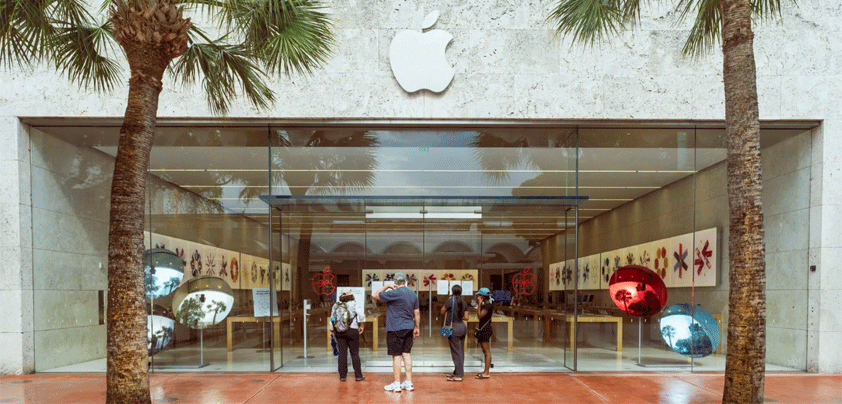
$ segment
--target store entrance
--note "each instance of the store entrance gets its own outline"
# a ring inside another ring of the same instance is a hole
[[[391,371],[391,358],[386,355],[386,306],[371,299],[372,290],[393,282],[395,272],[407,274],[408,286],[418,297],[421,316],[421,335],[413,341],[413,362],[418,371],[450,371],[453,365],[448,340],[438,334],[444,320],[441,311],[454,285],[461,285],[464,303],[474,303],[478,289],[489,288],[496,300],[493,320],[492,361],[496,369],[553,371],[571,368],[567,333],[560,331],[564,324],[551,322],[546,328],[544,315],[514,309],[529,306],[557,312],[573,311],[566,299],[551,299],[540,241],[567,232],[575,239],[577,206],[587,197],[524,198],[512,197],[460,198],[366,197],[362,198],[265,196],[263,200],[272,205],[273,239],[282,266],[291,268],[290,289],[278,291],[282,318],[289,319],[290,327],[283,327],[278,370],[335,370],[336,362],[327,330],[331,307],[341,292],[353,292],[367,317],[360,341],[360,352],[365,372]],[[472,336],[472,330],[478,324],[474,313],[469,318],[465,367],[469,371],[481,371],[483,355]]]

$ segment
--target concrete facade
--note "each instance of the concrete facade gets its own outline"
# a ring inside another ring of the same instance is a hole
[[[291,76],[271,80],[279,99],[271,111],[256,111],[244,100],[237,100],[229,114],[232,119],[262,118],[316,120],[330,119],[497,120],[634,120],[642,123],[652,120],[687,121],[725,119],[720,52],[714,51],[699,60],[682,59],[680,52],[689,24],[675,22],[675,14],[666,6],[645,9],[640,26],[623,33],[611,43],[597,48],[572,47],[567,39],[556,41],[544,20],[554,2],[546,0],[518,2],[440,0],[425,2],[387,0],[369,1],[330,1],[336,24],[337,47],[329,63],[309,77]],[[807,262],[818,269],[808,275],[809,290],[793,297],[807,300],[807,370],[828,373],[842,373],[842,315],[838,309],[842,293],[842,234],[837,230],[842,223],[842,188],[835,181],[842,173],[842,92],[837,84],[842,78],[841,5],[831,2],[808,1],[785,7],[780,23],[765,22],[758,26],[755,43],[761,120],[820,120],[821,126],[809,135],[810,164],[776,173],[778,181],[786,183],[786,176],[810,176],[810,201],[806,208],[800,200],[800,225],[809,225],[809,241]],[[29,157],[33,131],[21,121],[31,117],[65,118],[122,117],[128,89],[124,86],[104,95],[80,90],[46,65],[28,71],[6,70],[0,74],[0,138],[5,146],[0,154],[3,175],[0,179],[0,246],[9,261],[0,271],[0,318],[9,319],[0,326],[0,346],[13,347],[0,363],[0,373],[26,373],[35,370],[33,351],[37,332],[60,326],[36,303],[41,300],[61,302],[55,293],[89,296],[89,291],[36,292],[47,279],[37,279],[35,252],[44,240],[32,240],[33,212],[38,198],[32,193],[41,167]],[[425,15],[434,9],[442,13],[435,28],[447,30],[455,37],[446,53],[457,74],[449,88],[441,94],[403,92],[392,75],[388,61],[389,42],[398,29],[419,29]],[[160,118],[213,119],[198,88],[180,88],[167,79],[159,106]],[[782,238],[786,223],[767,211],[767,243]],[[767,244],[770,262],[779,258]],[[784,200],[771,206],[785,206],[792,202]],[[767,178],[768,187],[782,186]],[[769,167],[780,167],[777,160]]]

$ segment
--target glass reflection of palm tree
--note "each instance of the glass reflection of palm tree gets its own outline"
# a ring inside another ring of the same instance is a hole
[[[160,288],[157,284],[157,277],[154,273],[146,272],[145,281],[145,288],[147,299],[153,299]]]
[[[167,295],[173,291],[173,290],[179,286],[180,282],[180,278],[178,277],[172,277],[167,281],[165,282],[163,286],[167,291],[165,295]]]
[[[211,325],[217,324],[216,323],[216,318],[218,313],[223,312],[227,309],[227,307],[225,303],[221,301],[212,300],[211,303],[206,307],[210,310],[208,311],[213,311],[214,313],[213,319]]]
[[[631,293],[625,289],[619,289],[615,294],[615,300],[624,302],[625,312],[628,313],[628,307],[627,303],[628,301],[631,297]]]
[[[676,331],[675,328],[669,325],[665,325],[661,330],[662,336],[666,338],[668,338],[668,343],[670,347],[673,347],[672,338],[675,334]]]
[[[572,162],[574,157],[567,157],[567,149],[575,145],[575,129],[561,129],[553,132],[544,131],[532,132],[481,132],[476,135],[471,145],[474,149],[474,153],[485,176],[495,183],[502,184],[509,180],[513,170],[526,169],[536,170],[538,174],[521,182],[518,186],[513,186],[511,192],[512,196],[561,196],[578,194],[575,187],[566,187],[559,189],[559,185],[575,184],[575,176],[564,162],[566,157]],[[533,226],[512,216],[512,227],[521,238],[530,239],[529,233]]]
[[[273,184],[285,184],[292,196],[338,194],[353,193],[374,185],[375,175],[374,171],[378,166],[375,149],[379,144],[376,135],[368,131],[347,131],[343,130],[329,131],[300,129],[302,130],[278,130],[273,140],[272,156]],[[312,237],[313,219],[311,215],[305,214],[300,223],[298,250],[298,262],[305,274],[309,269],[310,251]],[[254,198],[260,194],[249,194],[260,190],[246,187],[240,195],[242,199]],[[305,283],[310,281],[304,276],[298,276],[299,290],[308,290]],[[304,211],[319,211],[325,208],[317,206],[301,206]]]
[[[202,308],[202,304],[198,299],[191,297],[183,301],[176,314],[176,319],[181,323],[187,325],[192,328],[196,329],[200,320],[204,318],[205,314]]]

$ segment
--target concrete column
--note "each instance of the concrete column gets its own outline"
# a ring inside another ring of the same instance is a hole
[[[810,273],[810,285],[808,319],[809,324],[808,343],[808,371],[823,373],[842,373],[842,309],[842,238],[842,186],[839,181],[842,175],[842,117],[824,120],[821,127],[815,131],[813,146],[814,150],[813,199],[818,203],[812,206],[811,217],[811,244],[818,244],[817,248],[811,248],[811,265],[816,265],[816,271]]]
[[[3,353],[0,357],[0,374],[22,374],[34,372],[33,339],[33,283],[32,260],[32,234],[29,139],[28,130],[17,117],[4,116],[0,118],[0,191],[0,255],[3,259],[0,265],[0,334],[0,347],[3,347]]]

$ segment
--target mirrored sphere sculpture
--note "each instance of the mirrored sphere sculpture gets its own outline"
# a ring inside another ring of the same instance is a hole
[[[156,304],[151,310],[147,307],[147,327],[148,331],[147,338],[147,344],[149,355],[153,355],[166,347],[172,339],[174,335],[175,322],[170,310]]]
[[[684,303],[673,305],[666,309],[660,319],[660,329],[665,342],[676,352],[684,356],[696,358],[708,356],[716,351],[721,341],[721,335],[718,323],[709,312],[698,305],[694,306]]]
[[[182,259],[175,253],[169,250],[161,248],[151,249],[146,251],[144,264],[145,276],[145,284],[146,296],[148,300],[157,299],[168,295],[174,291],[181,282],[184,276],[183,268],[184,266]]]
[[[620,267],[611,277],[609,284],[609,291],[612,301],[622,310],[631,315],[641,317],[648,317],[660,312],[667,302],[667,291],[663,280],[654,272],[646,267],[635,265]]]
[[[195,329],[202,329],[210,327],[224,320],[230,312],[234,302],[233,291],[225,280],[212,276],[200,276],[186,281],[177,288],[173,295],[172,307],[177,321],[185,326]]]

